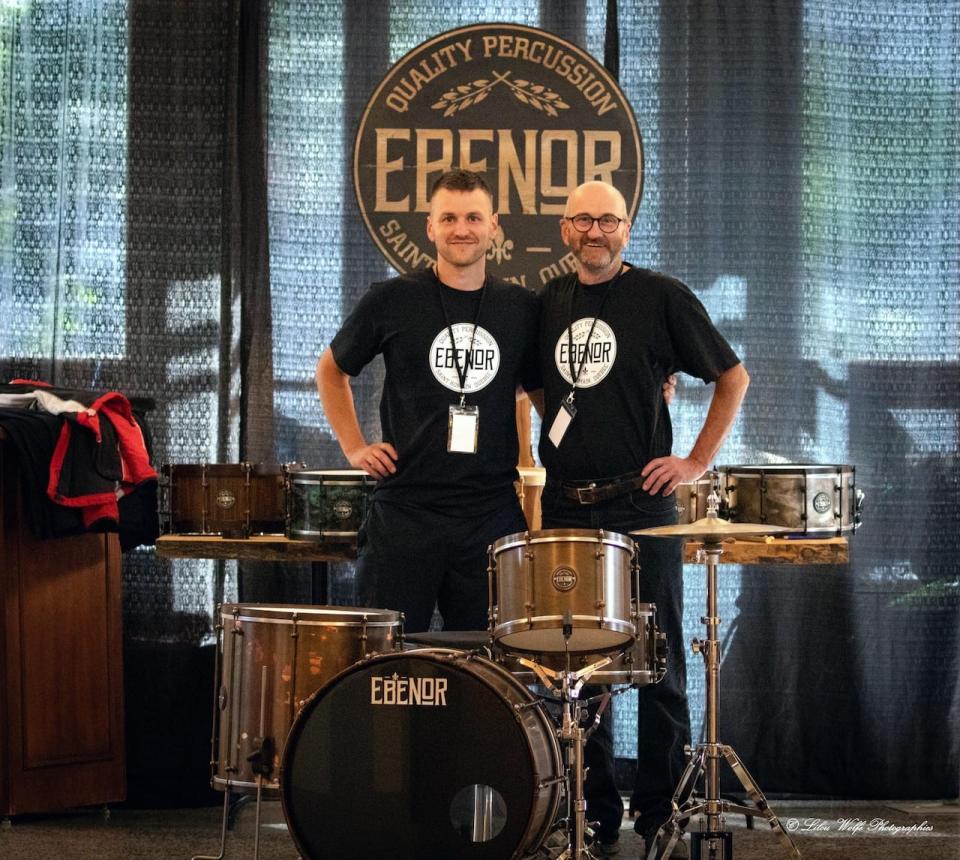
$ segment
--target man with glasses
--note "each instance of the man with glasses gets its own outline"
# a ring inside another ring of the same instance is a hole
[[[543,426],[538,452],[548,474],[541,501],[544,528],[600,528],[620,533],[677,522],[673,492],[679,483],[693,481],[705,472],[733,424],[749,382],[748,374],[695,295],[678,280],[624,262],[622,255],[631,231],[623,196],[604,182],[587,182],[570,194],[561,223],[562,238],[576,259],[576,273],[552,280],[542,291],[540,345],[544,387]],[[640,602],[657,604],[659,628],[667,636],[668,668],[664,681],[639,690],[638,770],[630,807],[648,852],[657,829],[671,814],[671,798],[685,765],[684,746],[691,742],[682,629],[682,542],[640,538],[638,542],[640,555]],[[607,714],[586,750],[588,818],[600,818],[600,852],[613,853],[623,809],[614,781],[612,721]],[[707,416],[692,450],[686,457],[673,456],[670,414],[660,390],[664,377],[679,370],[715,385]],[[679,841],[671,856],[686,856],[686,845]]]

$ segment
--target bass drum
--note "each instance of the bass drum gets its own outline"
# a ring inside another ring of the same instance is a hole
[[[558,812],[563,774],[553,725],[529,691],[501,667],[482,657],[452,650],[430,648],[395,654],[384,654],[356,663],[318,690],[303,708],[287,737],[280,777],[282,806],[291,836],[303,858],[443,858],[503,860],[525,856],[542,844]]]

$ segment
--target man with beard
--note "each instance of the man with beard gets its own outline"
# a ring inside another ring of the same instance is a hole
[[[589,181],[572,192],[561,220],[562,239],[575,256],[577,273],[552,280],[542,291],[540,342],[544,389],[543,427],[538,452],[548,474],[542,497],[543,528],[600,528],[620,533],[677,522],[673,492],[679,483],[693,481],[705,472],[733,424],[749,382],[748,374],[693,293],[679,281],[623,261],[630,228],[624,198],[612,185]],[[659,627],[668,639],[668,673],[662,682],[639,690],[638,770],[630,807],[648,852],[658,827],[670,816],[672,795],[685,766],[684,746],[690,742],[684,649],[682,643],[682,542],[640,538],[640,601],[657,605]],[[588,818],[600,820],[600,853],[613,854],[623,809],[613,775],[612,720],[607,713],[586,750]],[[670,415],[660,391],[663,378],[679,370],[715,385],[707,416],[691,452],[685,457],[673,456]],[[676,844],[672,856],[688,856],[684,842]]]
[[[485,257],[498,225],[490,189],[478,174],[456,169],[442,175],[432,188],[426,234],[436,247],[437,262],[433,268],[372,285],[318,361],[317,383],[325,413],[350,465],[379,479],[358,538],[357,588],[360,604],[404,611],[406,632],[425,632],[437,604],[446,630],[479,630],[488,627],[487,547],[501,536],[527,529],[514,487],[518,457],[515,402],[518,386],[537,385],[536,337],[538,316],[536,296],[523,288],[485,275]],[[377,354],[383,355],[386,372],[380,410],[382,441],[367,442],[359,426],[349,383]]]

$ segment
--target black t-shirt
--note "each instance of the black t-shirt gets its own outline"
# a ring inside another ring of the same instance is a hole
[[[397,473],[378,482],[376,497],[452,512],[487,513],[503,503],[513,491],[518,455],[515,400],[516,385],[535,388],[539,377],[536,355],[539,302],[535,294],[519,286],[487,277],[483,290],[461,291],[442,285],[431,270],[413,273],[372,285],[343,325],[330,346],[339,369],[354,377],[378,354],[383,354],[386,372],[380,407],[382,438],[398,449]],[[461,369],[467,368],[465,405],[480,408],[477,454],[447,452],[449,407],[460,402],[460,384],[447,321],[452,327]]]
[[[672,432],[669,412],[662,398],[662,384],[669,373],[681,371],[709,382],[740,362],[695,295],[681,282],[650,270],[629,267],[619,278],[597,285],[581,285],[575,275],[554,279],[543,288],[540,345],[546,410],[539,448],[540,458],[550,477],[565,480],[603,479],[641,470],[651,459],[671,454]],[[570,359],[575,377],[586,354],[575,396],[576,414],[557,449],[547,436],[562,401],[570,393]],[[572,350],[568,334],[572,322]]]

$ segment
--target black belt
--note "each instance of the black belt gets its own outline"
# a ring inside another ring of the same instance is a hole
[[[626,494],[634,490],[641,488],[646,479],[641,472],[636,472],[609,479],[590,481],[562,482],[560,486],[563,495],[567,498],[577,501],[581,504],[592,504],[615,498]]]

